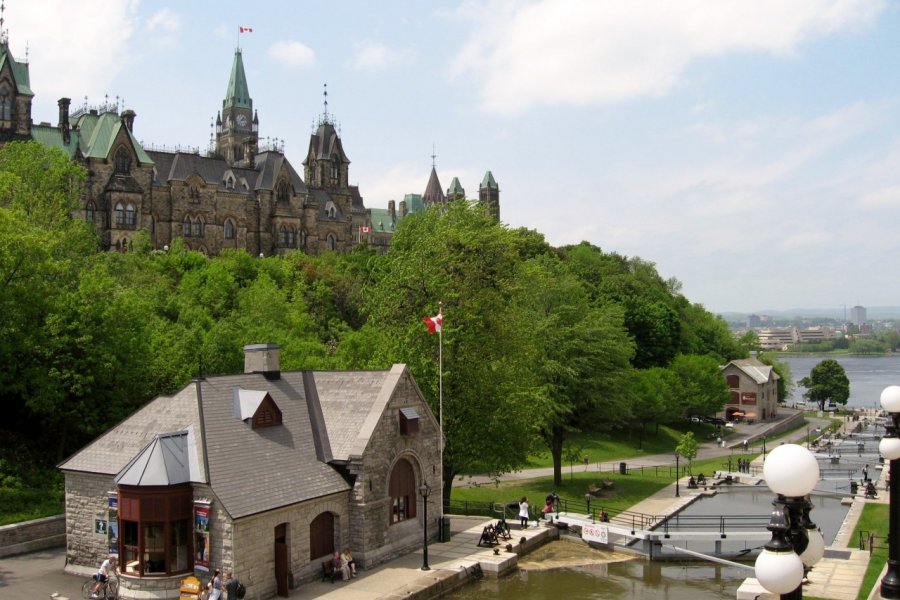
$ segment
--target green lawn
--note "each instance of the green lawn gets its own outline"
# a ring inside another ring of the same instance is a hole
[[[871,555],[868,567],[857,600],[865,600],[874,586],[879,584],[879,576],[887,560],[888,552],[886,539],[888,534],[889,520],[889,505],[869,503],[865,505],[859,520],[851,538],[853,547],[857,547],[861,533],[866,540],[871,532],[875,534],[874,550]]]

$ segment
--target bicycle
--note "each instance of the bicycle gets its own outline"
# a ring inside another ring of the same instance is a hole
[[[97,591],[97,597],[106,600],[118,600],[118,580],[115,578],[111,578],[101,584]],[[92,598],[92,591],[97,581],[97,574],[93,574],[89,579],[85,581],[82,587],[82,599],[89,600]]]

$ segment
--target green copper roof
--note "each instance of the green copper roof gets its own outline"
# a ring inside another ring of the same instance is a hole
[[[374,232],[386,232],[393,233],[395,225],[390,213],[387,209],[378,209],[374,208],[370,210],[370,220],[373,233]]]
[[[29,68],[27,63],[20,63],[13,58],[6,44],[0,45],[0,70],[8,62],[15,80],[18,94],[32,96],[34,95],[30,87]]]
[[[99,115],[89,113],[78,117],[77,126],[81,136],[81,142],[80,147],[85,158],[95,158],[104,159],[109,158],[112,144],[123,129],[134,147],[138,161],[145,164],[153,163],[133,134],[124,126],[118,114],[110,111]]]
[[[252,109],[252,102],[250,97],[240,49],[236,49],[232,68],[223,106],[226,108],[231,107]]]
[[[64,150],[70,159],[74,157],[79,144],[80,135],[78,131],[72,131],[70,137],[69,143],[65,144],[62,132],[58,127],[46,125],[33,125],[31,129],[31,136],[33,140],[47,147],[58,148]]]
[[[421,194],[407,194],[404,196],[404,200],[406,203],[408,213],[420,212],[420,211],[424,210],[424,203],[423,198]]]
[[[500,189],[494,178],[491,171],[486,171],[485,175],[481,184],[481,188]]]
[[[458,195],[464,198],[465,192],[464,188],[461,185],[457,177],[454,177],[451,182],[450,186],[447,191],[447,196],[454,196]]]

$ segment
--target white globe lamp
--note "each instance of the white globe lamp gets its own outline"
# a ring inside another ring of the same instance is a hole
[[[802,563],[807,567],[811,567],[818,563],[824,557],[825,547],[824,539],[821,533],[817,528],[812,529],[807,529],[808,545],[806,549],[800,556]]]
[[[815,456],[807,449],[795,444],[784,444],[771,451],[764,462],[763,473],[765,481],[769,488],[777,494],[787,497],[802,497],[808,495],[814,488],[819,478],[819,467]]]
[[[804,566],[800,557],[792,551],[788,552],[776,552],[764,549],[755,560],[755,572],[756,578],[763,587],[773,593],[786,594],[795,590],[801,585],[804,573]]]
[[[900,386],[889,386],[884,389],[881,394],[880,399],[881,404],[884,410],[890,413],[900,413]]]

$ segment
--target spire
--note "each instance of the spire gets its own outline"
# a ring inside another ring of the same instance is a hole
[[[231,107],[252,109],[252,101],[250,96],[242,59],[242,54],[239,47],[235,53],[228,86],[223,104],[223,108]]]
[[[430,175],[423,197],[423,201],[426,208],[434,204],[442,204],[446,201],[442,191],[442,188],[437,175],[435,167],[432,167]]]

